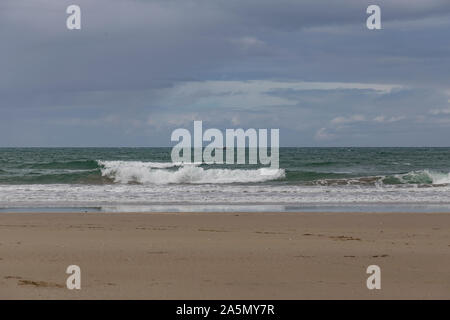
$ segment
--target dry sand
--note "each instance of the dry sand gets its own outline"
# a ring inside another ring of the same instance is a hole
[[[330,299],[429,298],[450,299],[450,213],[188,213],[86,213],[1,213],[0,218],[0,299],[257,299]],[[81,290],[69,290],[65,287],[67,266],[73,264],[81,266]],[[366,267],[373,264],[381,267],[381,290],[368,290],[366,286]]]

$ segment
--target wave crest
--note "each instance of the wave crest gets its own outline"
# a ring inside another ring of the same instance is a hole
[[[450,173],[438,172],[425,169],[426,170],[414,171],[404,174],[395,176],[401,183],[408,184],[433,184],[437,185],[448,184],[450,183]]]
[[[177,184],[181,183],[188,184],[207,184],[250,183],[261,182],[283,178],[285,177],[285,171],[281,169],[262,168],[249,170],[237,169],[205,169],[195,164],[169,163],[163,163],[132,161],[98,161],[101,168],[102,176],[110,178],[115,182],[124,184],[128,183],[149,184]]]
[[[313,184],[326,186],[329,185],[373,185],[377,186],[392,185],[420,185],[427,186],[435,185],[437,186],[450,184],[450,173],[441,172],[424,169],[425,170],[412,171],[406,173],[382,176],[370,176],[360,177],[325,179],[319,179],[314,181]]]

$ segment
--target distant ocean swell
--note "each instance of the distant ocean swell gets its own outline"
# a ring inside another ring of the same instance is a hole
[[[140,184],[144,185],[179,184],[223,184],[246,183],[259,183],[330,186],[349,185],[362,185],[380,187],[387,185],[437,186],[450,184],[450,172],[428,169],[423,169],[405,172],[382,174],[364,174],[341,170],[326,170],[327,166],[333,167],[336,163],[331,161],[326,162],[308,163],[299,168],[286,168],[274,169],[253,167],[249,168],[233,166],[221,166],[194,164],[184,165],[180,163],[165,162],[117,160],[109,161],[87,159],[71,161],[23,162],[18,165],[0,168],[0,184]]]

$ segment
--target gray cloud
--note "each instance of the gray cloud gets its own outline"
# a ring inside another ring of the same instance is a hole
[[[450,45],[448,41],[450,22],[450,2],[445,0],[420,1],[416,0],[376,1],[382,7],[383,31],[368,31],[365,27],[365,10],[371,1],[349,0],[345,1],[193,0],[176,0],[153,1],[119,0],[75,1],[82,7],[82,31],[68,31],[65,27],[65,8],[74,1],[24,0],[5,0],[0,3],[0,40],[3,45],[0,54],[0,145],[168,145],[171,129],[199,117],[218,127],[280,127],[282,142],[287,145],[408,145],[416,143],[427,145],[446,145],[448,133],[447,113],[435,110],[448,110],[450,83]],[[278,84],[290,82],[361,83],[389,86],[397,85],[398,89],[382,94],[368,88],[297,89],[295,85],[280,88]],[[244,83],[249,80],[272,82],[272,88],[255,92]],[[211,89],[211,82],[225,87],[233,82],[240,88],[218,93]],[[185,94],[173,94],[188,84],[196,84],[201,89]],[[364,121],[344,121],[360,114]],[[339,127],[333,119],[343,120]]]

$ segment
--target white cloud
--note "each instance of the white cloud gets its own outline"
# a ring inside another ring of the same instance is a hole
[[[251,80],[247,81],[209,81],[187,82],[181,83],[174,88],[175,91],[179,93],[190,93],[198,91],[207,90],[212,94],[218,94],[232,92],[265,92],[279,89],[302,90],[343,90],[347,89],[368,90],[372,90],[381,93],[389,93],[394,89],[399,89],[404,87],[400,85],[381,84],[371,83],[319,82],[293,81],[282,81],[260,80]]]
[[[379,94],[385,94],[390,93],[393,89],[404,88],[399,85],[392,85],[364,83],[319,82],[289,81],[251,80],[249,81],[203,81],[181,82],[170,88],[166,89],[161,89],[160,94],[162,100],[161,104],[169,106],[183,106],[204,107],[208,108],[213,107],[219,108],[222,107],[231,108],[238,107],[242,109],[252,109],[271,106],[292,106],[298,103],[297,99],[289,97],[283,97],[274,93],[281,90],[291,90],[295,91],[318,90],[328,91],[333,90],[370,90]]]
[[[388,123],[397,122],[405,119],[407,117],[403,116],[397,116],[387,117],[383,115],[381,115],[374,118],[373,121],[380,123]]]
[[[355,115],[347,117],[340,116],[335,118],[331,120],[331,123],[336,125],[347,124],[352,123],[365,121],[365,117],[362,115]]]
[[[230,42],[235,45],[242,49],[247,50],[256,48],[257,49],[262,48],[266,46],[265,42],[255,37],[238,37],[240,38],[236,38],[230,39]]]
[[[385,116],[378,116],[373,119],[375,122],[384,122],[385,120]]]
[[[335,134],[331,133],[328,132],[326,128],[320,128],[316,133],[314,137],[315,139],[320,141],[327,140],[331,140],[335,138],[336,136]]]
[[[433,109],[429,111],[430,114],[435,115],[450,114],[450,108],[444,108],[442,109]]]

